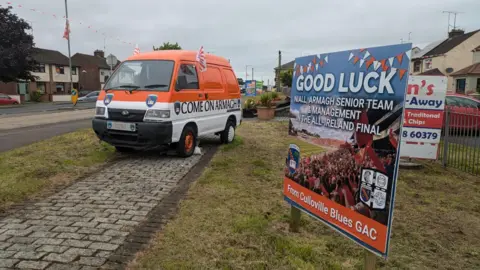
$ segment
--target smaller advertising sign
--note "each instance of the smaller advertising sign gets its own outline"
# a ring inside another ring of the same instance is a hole
[[[246,81],[245,82],[245,87],[246,91],[245,92],[245,96],[256,96],[256,81],[254,80],[248,80]]]
[[[261,93],[263,90],[263,81],[256,81],[256,91]]]
[[[440,76],[410,76],[405,103],[404,117],[402,133],[401,148],[401,156],[405,157],[427,159],[437,159],[438,147],[440,140],[444,114],[446,91],[447,93],[447,81],[446,77]]]

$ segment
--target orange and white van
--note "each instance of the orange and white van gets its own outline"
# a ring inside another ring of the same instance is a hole
[[[138,54],[129,58],[120,65],[108,80],[100,94],[96,103],[96,112],[92,124],[96,135],[102,140],[116,147],[118,151],[142,150],[167,145],[176,146],[177,153],[182,156],[187,157],[193,154],[199,136],[214,134],[219,135],[222,143],[229,143],[234,140],[236,128],[242,121],[240,89],[234,72],[228,60],[214,55],[206,54],[207,69],[201,73],[196,57],[196,51],[171,50],[169,51],[157,51]]]

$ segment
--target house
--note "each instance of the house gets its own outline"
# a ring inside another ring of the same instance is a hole
[[[117,63],[112,67],[108,66],[105,56],[104,51],[100,50],[96,50],[92,55],[77,53],[72,56],[72,62],[76,65],[80,66],[80,75],[79,79],[80,89],[93,91],[100,90],[104,85],[107,79],[111,76],[112,70],[114,70],[121,62],[117,60]]]
[[[284,71],[291,70],[293,71],[293,67],[294,67],[295,60],[294,60],[280,66],[280,72]],[[275,81],[276,83],[279,75],[279,69],[278,67],[274,68],[275,76],[274,82]]]
[[[458,29],[453,29],[448,33],[448,38],[431,43],[421,51],[412,52],[410,68],[411,75],[442,75],[448,77],[447,86],[449,91],[454,91],[456,88],[456,83],[452,75],[453,74],[467,66],[473,64],[473,54],[472,50],[480,46],[480,29],[471,32],[465,33],[465,31]]]
[[[473,55],[472,58],[473,64],[466,67],[450,75],[455,79],[455,89],[457,93],[466,94],[480,94],[480,46],[479,46],[472,50]]]
[[[39,48],[35,48],[32,57],[37,62],[37,66],[32,74],[38,78],[34,81],[28,82],[27,81],[23,82],[0,83],[0,93],[3,93],[14,96],[22,102],[29,101],[33,92],[38,90],[42,95],[40,98],[41,101],[52,101],[54,95],[69,95],[71,92],[69,58],[58,51]],[[72,80],[75,87],[77,87],[78,81],[78,67],[72,65]]]

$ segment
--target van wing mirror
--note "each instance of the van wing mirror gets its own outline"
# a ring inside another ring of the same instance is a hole
[[[179,91],[183,89],[187,89],[188,85],[187,80],[185,75],[179,75],[177,79],[176,87],[176,91]]]

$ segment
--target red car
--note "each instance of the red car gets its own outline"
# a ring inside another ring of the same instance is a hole
[[[471,97],[465,95],[455,94],[447,94],[446,99],[446,105],[449,110],[449,129],[452,130],[460,129],[463,130],[473,130],[480,131],[480,101]]]
[[[15,99],[5,94],[0,93],[0,105],[15,105],[19,104],[18,100]]]

